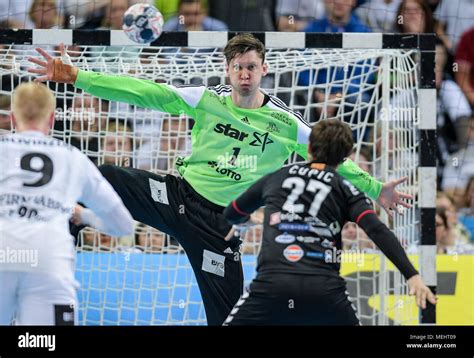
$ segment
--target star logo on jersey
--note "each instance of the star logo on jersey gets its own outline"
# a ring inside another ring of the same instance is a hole
[[[254,132],[253,135],[255,139],[249,144],[252,146],[257,146],[257,147],[261,146],[262,148],[262,152],[264,152],[266,145],[269,144],[273,143],[273,140],[269,138],[269,133],[267,132],[263,134],[257,133],[259,132]]]

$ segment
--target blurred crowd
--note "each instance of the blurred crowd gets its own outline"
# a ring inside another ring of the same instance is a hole
[[[0,0],[0,28],[53,29],[121,29],[123,15],[129,6],[139,2],[147,2],[156,6],[163,14],[165,20],[164,31],[292,31],[338,33],[343,32],[423,33],[437,33],[436,52],[437,129],[438,187],[436,215],[436,240],[439,254],[455,254],[474,253],[474,65],[474,0],[208,0]],[[191,148],[188,140],[191,126],[177,118],[162,119],[154,124],[146,118],[134,128],[124,121],[106,121],[97,114],[109,112],[120,113],[120,106],[79,93],[72,101],[72,107],[81,108],[82,112],[96,114],[97,121],[84,120],[73,122],[71,131],[80,133],[84,128],[93,133],[106,126],[107,135],[103,137],[90,135],[73,137],[71,143],[85,152],[103,152],[98,164],[105,163],[132,165],[132,147],[143,153],[149,153],[149,157],[137,154],[134,165],[143,169],[158,168],[166,172],[172,170],[171,158],[187,154]],[[92,233],[85,235],[84,245],[102,246],[106,249],[123,245],[143,248],[155,252],[168,248],[174,253],[178,244],[155,230],[138,225],[136,237],[119,240]],[[373,251],[374,245],[354,223],[349,223],[343,228],[344,248]],[[11,125],[7,113],[10,105],[8,96],[0,95],[0,129],[9,130]],[[367,162],[366,170],[374,174],[375,168],[370,168],[373,152],[363,149],[356,155],[361,167]],[[335,100],[341,95],[338,91],[323,94],[315,89],[312,100],[316,102]],[[311,81],[320,81],[308,72],[306,77],[300,76],[298,85],[306,85]],[[103,49],[98,48],[97,56],[107,56]],[[134,108],[136,116],[147,115]],[[256,239],[248,239],[252,246]],[[253,237],[259,237],[258,233],[252,232]]]

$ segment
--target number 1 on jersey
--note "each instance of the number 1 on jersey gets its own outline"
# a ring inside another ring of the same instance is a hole
[[[241,148],[237,147],[234,147],[233,150],[233,154],[231,158],[228,163],[229,164],[233,166],[235,165],[235,162],[240,152]]]

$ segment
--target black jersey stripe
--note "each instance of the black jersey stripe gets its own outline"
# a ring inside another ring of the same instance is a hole
[[[219,95],[226,93],[230,93],[232,90],[231,86],[227,86],[219,85],[217,86],[207,88],[209,89],[209,90],[214,92]]]
[[[230,90],[233,88],[229,85],[224,85],[220,84],[212,87],[210,87],[216,89],[217,91],[224,90]]]
[[[174,87],[179,88],[196,87],[202,87],[205,85],[199,84],[178,84],[174,85]]]
[[[283,110],[284,111],[289,113],[296,117],[299,120],[305,125],[309,127],[311,127],[311,126],[302,116],[299,112],[295,112],[285,105],[282,105],[275,101],[274,100],[275,97],[271,96],[270,97],[270,101],[277,107]]]
[[[301,113],[298,112],[293,110],[287,106],[285,102],[282,101],[282,100],[275,96],[270,96],[270,99],[274,101],[272,102],[279,107],[286,110],[287,111],[294,114],[296,116],[301,120],[309,125],[310,124],[306,121],[304,119],[301,114]]]
[[[231,91],[222,91],[218,92],[212,89],[209,89],[210,91],[215,93],[219,96],[223,96],[231,94]]]

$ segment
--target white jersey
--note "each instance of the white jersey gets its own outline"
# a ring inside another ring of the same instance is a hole
[[[104,217],[118,207],[126,211],[120,198],[91,161],[77,149],[61,141],[35,131],[30,131],[0,136],[0,271],[31,271],[63,273],[70,276],[74,271],[74,243],[69,231],[69,220],[76,202],[82,202],[94,212]]]

